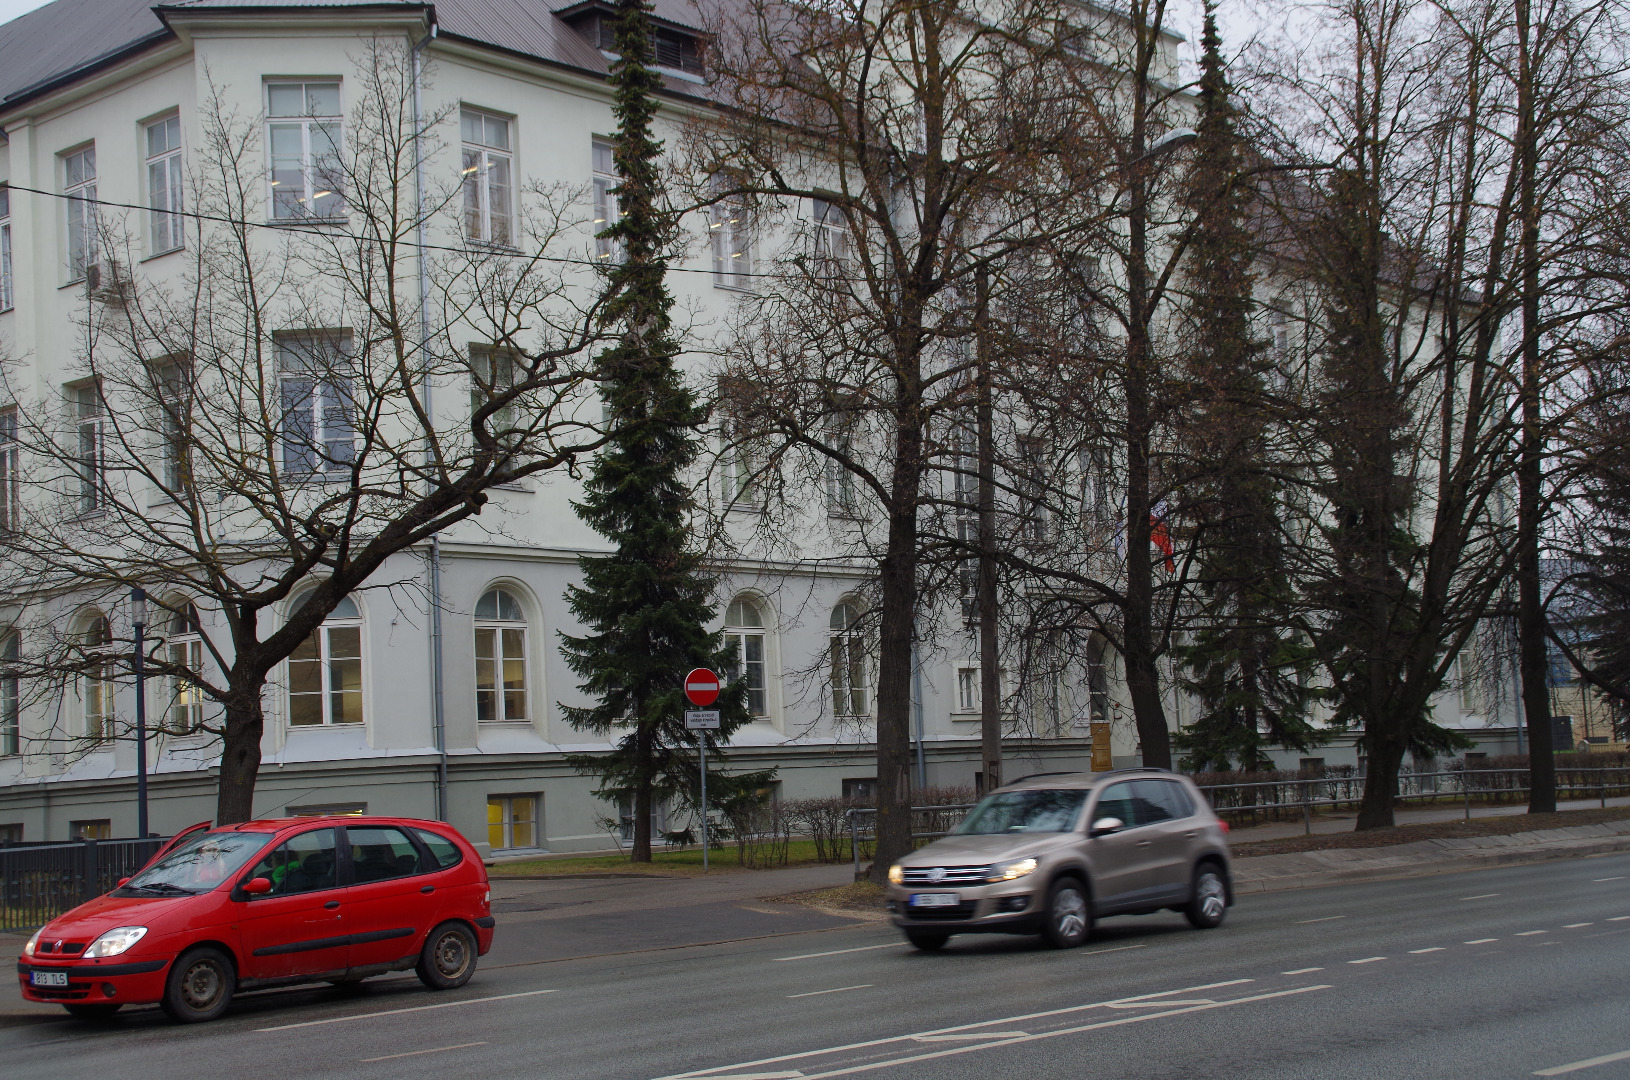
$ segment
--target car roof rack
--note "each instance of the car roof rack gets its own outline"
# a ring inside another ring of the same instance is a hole
[[[1151,773],[1167,775],[1177,775],[1174,770],[1160,767],[1148,766],[1140,766],[1115,769],[1093,775],[1106,777],[1110,776],[1133,773]]]

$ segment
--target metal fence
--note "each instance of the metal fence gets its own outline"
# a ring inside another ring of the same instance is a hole
[[[153,856],[166,839],[135,839],[89,840],[64,843],[25,843],[0,845],[0,931],[33,928],[115,887],[120,879],[132,875]]]
[[[1365,776],[1319,777],[1202,786],[1216,813],[1233,823],[1253,825],[1269,822],[1300,819],[1310,835],[1312,812],[1317,809],[1356,809],[1363,795]],[[1494,805],[1524,802],[1528,792],[1528,769],[1485,769],[1399,774],[1396,799],[1403,802],[1460,804],[1468,821],[1472,805]],[[1630,795],[1630,767],[1569,768],[1557,769],[1557,797],[1564,799],[1596,799],[1605,808],[1607,798]]]
[[[931,839],[947,835],[976,803],[911,807],[912,840]],[[859,821],[863,817],[875,825],[876,808],[857,807],[848,809],[845,813],[849,828],[855,875],[860,876],[861,843],[875,841],[875,828],[863,831]]]

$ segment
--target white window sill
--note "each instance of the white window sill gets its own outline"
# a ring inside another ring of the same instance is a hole
[[[478,725],[483,728],[497,727],[501,728],[510,727],[533,727],[533,721],[529,719],[507,719],[503,720],[478,720]]]
[[[750,286],[743,286],[728,284],[717,279],[716,277],[713,283],[713,288],[745,295],[756,295],[756,290]]]
[[[172,255],[181,253],[186,250],[184,245],[151,254],[139,260],[139,264],[145,264]]]
[[[361,730],[366,728],[366,722],[345,722],[339,723],[309,724],[305,725],[285,724],[289,733],[315,731],[340,730]]]

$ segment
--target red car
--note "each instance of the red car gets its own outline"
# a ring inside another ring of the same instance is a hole
[[[206,822],[176,835],[140,872],[103,896],[52,920],[26,943],[18,968],[22,995],[30,1001],[60,1003],[75,1017],[107,1017],[125,1004],[158,1003],[173,1019],[189,1023],[219,1017],[237,991],[308,982],[354,983],[373,975],[412,968],[434,990],[462,987],[493,940],[487,872],[472,845],[445,823],[395,818],[336,817],[255,821],[213,829]]]

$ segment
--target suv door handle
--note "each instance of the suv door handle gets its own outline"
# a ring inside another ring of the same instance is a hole
[[[335,900],[330,900],[324,904],[324,909],[337,909],[340,905],[339,901]]]
[[[434,885],[425,885],[419,890],[423,894],[429,894],[434,892]]]

